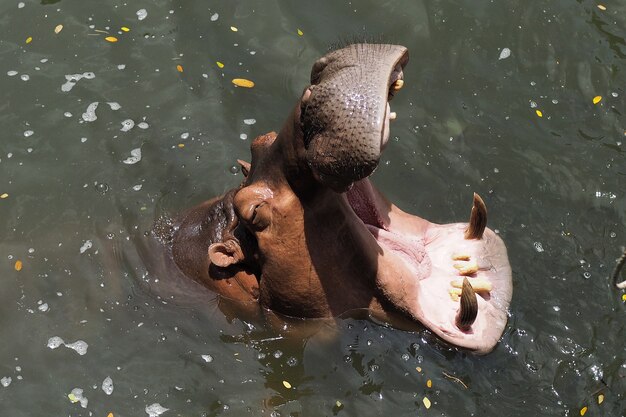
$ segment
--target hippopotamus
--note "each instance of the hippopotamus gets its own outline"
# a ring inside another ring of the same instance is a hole
[[[255,303],[282,315],[301,318],[331,318],[353,311],[367,309],[376,317],[403,328],[408,324],[417,328],[424,326],[450,344],[479,353],[490,352],[499,340],[506,326],[512,291],[512,276],[506,248],[501,238],[486,226],[487,210],[482,199],[474,194],[468,223],[437,224],[403,211],[384,197],[369,179],[389,141],[390,125],[397,115],[391,111],[390,102],[403,85],[408,52],[404,46],[362,43],[349,45],[330,52],[313,64],[310,80],[279,132],[259,136],[251,144],[251,163],[239,161],[245,179],[240,185],[187,211],[176,220],[170,241],[172,258],[181,272],[224,297],[243,302]]]

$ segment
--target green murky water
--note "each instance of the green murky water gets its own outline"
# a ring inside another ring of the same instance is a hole
[[[626,306],[607,278],[626,238],[626,60],[626,1],[607,1],[603,11],[592,1],[320,1],[67,1],[2,1],[0,14],[0,252],[0,416],[143,416],[167,409],[162,416],[366,416],[373,415],[426,416],[576,416],[587,405],[587,415],[617,416],[626,414]],[[399,117],[392,127],[392,141],[374,178],[379,187],[404,209],[441,223],[467,218],[473,190],[482,194],[490,210],[490,223],[507,242],[514,273],[515,290],[508,329],[494,352],[481,358],[437,344],[427,333],[403,332],[355,318],[340,320],[335,337],[285,338],[260,320],[245,317],[187,282],[170,282],[144,236],[159,213],[179,211],[236,185],[242,179],[230,172],[237,158],[247,158],[251,137],[278,129],[307,81],[311,64],[335,42],[356,37],[401,43],[411,51],[405,87],[392,104]],[[234,88],[231,78],[249,78],[257,84],[253,89]]]

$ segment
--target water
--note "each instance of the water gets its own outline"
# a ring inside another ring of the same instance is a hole
[[[0,143],[0,414],[14,416],[114,416],[315,415],[575,416],[586,406],[588,415],[624,415],[626,411],[626,306],[607,278],[626,238],[625,2],[607,2],[603,11],[594,2],[424,1],[219,2],[191,1],[90,2],[46,0],[2,3],[0,7],[0,125],[3,133]],[[362,318],[339,319],[335,333],[326,328],[310,336],[288,335],[185,282],[171,282],[145,235],[158,215],[180,211],[236,185],[242,176],[230,173],[238,158],[249,159],[249,143],[256,135],[278,129],[307,82],[311,64],[335,42],[356,37],[401,43],[411,50],[405,86],[392,104],[399,117],[392,126],[392,141],[373,180],[404,209],[435,221],[448,222],[467,218],[473,190],[482,194],[490,211],[489,225],[497,229],[508,245],[515,286],[509,326],[495,352],[481,358],[438,344],[429,334],[398,331]],[[254,89],[233,87],[233,77],[254,80]],[[51,338],[59,342],[57,350],[47,347]]]

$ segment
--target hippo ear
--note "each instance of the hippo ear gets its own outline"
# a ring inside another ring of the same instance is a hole
[[[208,250],[209,261],[217,266],[225,268],[243,261],[244,257],[243,252],[239,243],[239,242],[234,239],[229,239],[224,242],[219,242],[211,244]]]
[[[240,165],[241,171],[245,178],[247,178],[251,169],[251,164],[247,162],[240,159],[237,159],[238,164]]]

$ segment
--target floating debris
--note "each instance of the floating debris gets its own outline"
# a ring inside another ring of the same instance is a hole
[[[80,402],[80,404],[82,408],[86,408],[88,404],[88,400],[83,394],[83,389],[79,388],[74,388],[70,394],[68,394],[68,397],[71,402],[74,403]]]
[[[18,74],[18,71],[13,70],[9,70],[8,72],[7,70],[7,75],[11,77],[12,77]]]
[[[112,379],[108,376],[103,380],[101,388],[107,395],[111,395],[114,389],[113,383]]]
[[[223,68],[224,68],[224,64],[221,62],[217,61],[216,64],[220,69]]]
[[[113,43],[118,42],[118,38],[113,36],[107,36],[109,37],[105,37],[105,40],[111,43]]]
[[[131,156],[127,158],[122,163],[130,165],[138,163],[141,159],[142,158],[141,153],[141,149],[139,148],[135,148],[130,151]]]
[[[585,415],[588,409],[588,408],[589,407],[585,406],[583,407],[582,407],[580,411],[580,415],[583,416]]]
[[[138,20],[142,21],[143,20],[147,17],[148,14],[146,9],[141,9],[136,12],[136,13]]]
[[[60,24],[56,26],[54,30],[55,34],[59,34],[63,29],[63,25],[61,24]]]
[[[299,36],[303,36],[303,34],[304,34],[302,30],[298,28],[297,31],[297,32]]]
[[[34,133],[35,132],[31,130],[28,130],[24,131],[24,137],[29,137],[33,135]]]
[[[66,344],[63,339],[57,336],[49,338],[47,345],[48,348],[52,349],[56,349],[62,345],[77,352],[81,357],[87,353],[88,345],[87,343],[81,340],[77,340],[75,343]]]
[[[131,119],[127,119],[121,122],[122,126],[121,131],[125,132],[129,131],[135,126],[135,122]]]
[[[138,125],[138,126],[140,129],[144,129],[144,130],[149,128],[149,124],[145,122],[140,122]]]
[[[99,102],[94,102],[90,104],[89,104],[86,110],[82,115],[82,119],[87,122],[92,122],[96,120],[97,120],[96,111],[97,108],[99,104]]]
[[[233,84],[239,87],[250,88],[254,87],[254,82],[249,80],[240,78],[235,78],[237,79],[233,79],[232,82]]]
[[[115,102],[107,102],[111,110],[116,111],[120,109],[121,107],[121,105],[119,103]]]
[[[602,96],[595,96],[592,101],[593,101],[593,104],[597,104],[602,101]]]
[[[541,111],[537,109],[536,112],[535,110],[537,116],[541,118],[543,117],[543,113]]]
[[[165,412],[169,410],[169,409],[162,406],[158,403],[153,403],[152,405],[146,406],[145,411],[149,416],[150,417],[157,417]]]
[[[602,5],[603,4],[599,4],[598,3],[597,8],[603,11],[606,11],[607,10],[606,6]]]
[[[505,48],[502,49],[501,52],[499,56],[499,60],[502,60],[510,57],[511,53],[511,51],[510,49],[505,47]]]
[[[218,20],[219,19],[219,15],[218,13],[214,13],[210,18],[210,21],[214,22]]]
[[[256,119],[251,118],[249,119],[245,119],[243,120],[244,124],[249,125],[254,125],[256,123]]]
[[[426,409],[429,409],[431,406],[431,401],[426,397],[424,397],[422,401]]]
[[[0,379],[0,383],[4,388],[8,387],[11,383],[12,382],[12,378],[10,377],[4,377]]]
[[[432,380],[430,379],[428,379],[426,385],[428,388],[432,388]]]
[[[211,355],[207,354],[205,355],[201,355],[202,358],[205,362],[210,363],[213,361],[213,357]]]
[[[33,38],[30,36],[26,39],[25,43],[28,44],[32,42]]]
[[[597,400],[598,404],[602,404],[604,400],[604,394],[599,394],[597,398]]]
[[[122,26],[120,29],[124,32],[129,32],[130,30],[131,29],[125,26]]]
[[[61,87],[62,92],[67,92],[71,91],[74,86],[83,78],[87,79],[91,79],[95,78],[95,74],[92,72],[87,72],[80,74],[69,74],[65,75],[66,81]]]
[[[282,382],[284,387],[291,390],[292,386],[288,381],[284,380]]]
[[[176,66],[177,71],[181,73],[183,72],[183,68],[180,64]]]
[[[14,267],[17,272],[18,270],[18,272],[22,270],[23,264],[21,260],[17,260],[15,263]]]
[[[236,32],[238,31],[238,28],[233,26],[230,27],[231,31]]]
[[[86,240],[80,248],[80,253],[82,254],[88,250],[88,249],[92,248],[93,244],[91,240]]]

